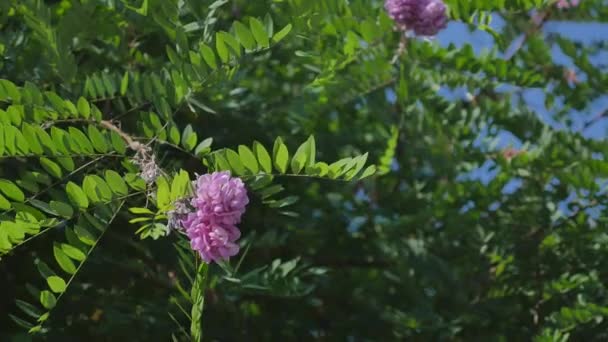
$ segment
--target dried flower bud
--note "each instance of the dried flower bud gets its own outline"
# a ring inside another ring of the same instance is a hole
[[[153,155],[148,147],[144,145],[138,143],[138,148],[136,153],[132,160],[135,165],[139,166],[140,170],[139,176],[144,180],[146,184],[151,184],[155,182],[157,178],[161,175],[161,171],[157,164]]]

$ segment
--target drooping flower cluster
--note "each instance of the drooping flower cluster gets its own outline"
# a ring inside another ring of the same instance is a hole
[[[404,31],[409,30],[413,30],[417,35],[428,36],[432,36],[436,34],[442,29],[446,27],[447,23],[446,6],[442,0],[385,0],[385,8],[389,15],[397,24],[400,29]]]
[[[226,260],[238,253],[239,247],[236,242],[242,233],[235,225],[239,223],[249,201],[244,183],[238,178],[231,177],[229,172],[215,172],[211,174],[200,175],[195,182],[195,194],[190,203],[194,211],[187,214],[181,223],[191,242],[191,247],[198,252],[203,260],[208,263],[215,261]]]

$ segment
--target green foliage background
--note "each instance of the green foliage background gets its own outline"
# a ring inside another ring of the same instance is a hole
[[[534,8],[545,14],[545,20],[607,21],[608,7],[604,0],[588,0],[567,11],[555,8],[555,1],[447,1],[450,17],[493,35],[494,49],[476,54],[471,45],[440,47],[436,42],[413,38],[403,39],[384,12],[382,1],[356,0],[217,0],[84,0],[74,1],[4,0],[0,4],[0,270],[3,291],[0,298],[0,340],[29,340],[28,328],[48,340],[188,340],[189,290],[197,266],[179,233],[165,237],[166,209],[184,193],[188,177],[211,170],[228,169],[247,180],[252,201],[240,227],[243,233],[241,254],[229,265],[211,265],[203,318],[204,340],[306,340],[605,341],[608,337],[606,179],[608,175],[606,139],[588,139],[572,127],[571,110],[585,112],[608,91],[607,67],[590,61],[606,53],[606,41],[589,46],[574,42],[558,34],[542,35],[527,13]],[[137,142],[149,146],[165,176],[147,188],[132,160]],[[565,129],[550,127],[522,98],[527,89],[542,90],[546,108]],[[578,84],[564,78],[565,68],[552,62],[552,48],[570,57],[579,71]],[[518,150],[500,150],[492,141],[505,130],[524,143]],[[490,161],[495,176],[487,182],[466,175]],[[438,92],[439,88],[466,88],[466,99],[447,99]],[[505,59],[505,50],[523,33],[522,46]],[[489,22],[497,14],[507,22],[503,29],[495,32]],[[503,189],[514,179],[522,185],[511,192]],[[567,211],[559,204],[568,198]]]

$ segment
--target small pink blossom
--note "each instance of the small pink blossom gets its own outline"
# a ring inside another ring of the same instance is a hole
[[[579,0],[559,0],[556,4],[557,8],[562,9],[566,9],[578,6],[579,2]]]
[[[523,153],[523,152],[514,148],[508,148],[502,151],[502,157],[509,161],[515,157]]]
[[[571,69],[567,69],[564,73],[564,77],[566,81],[572,84],[578,83],[579,81],[576,74],[575,70]]]

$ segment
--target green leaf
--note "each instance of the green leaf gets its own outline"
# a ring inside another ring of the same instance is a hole
[[[315,136],[310,135],[307,141],[307,146],[308,150],[307,151],[307,155],[306,166],[312,166],[315,164],[316,160],[316,143],[314,137]]]
[[[125,174],[124,178],[128,185],[133,189],[137,191],[141,191],[145,190],[147,186],[144,180],[140,177],[135,174],[131,173]]]
[[[171,201],[174,201],[187,195],[189,189],[190,179],[188,174],[185,170],[181,170],[173,179],[171,185],[171,189],[170,194]]]
[[[18,317],[12,314],[8,314],[9,317],[19,326],[26,329],[29,329],[28,332],[35,328],[34,325],[29,322]]]
[[[229,53],[224,40],[219,32],[217,33],[216,34],[216,49],[218,54],[220,58],[223,63],[228,63]]]
[[[211,48],[205,44],[201,42],[199,45],[200,50],[203,57],[208,66],[214,70],[217,69],[217,65],[216,58],[215,54]]]
[[[14,127],[10,125],[4,125],[4,144],[6,152],[9,155],[15,155],[16,153],[15,142],[17,129]]]
[[[175,102],[179,103],[183,100],[188,91],[188,85],[182,76],[177,70],[173,70],[171,73],[171,78],[173,83],[175,94]]]
[[[249,182],[249,186],[254,190],[259,190],[271,184],[273,179],[272,175],[267,175],[264,174],[256,176],[252,181]]]
[[[191,124],[187,125],[182,134],[182,138],[181,143],[184,148],[188,151],[190,151],[195,148],[197,141],[197,135],[193,130]]]
[[[27,302],[20,300],[16,299],[16,305],[25,313],[29,316],[36,319],[41,316],[42,312],[35,306]]]
[[[231,168],[237,176],[238,175],[243,175],[247,172],[246,171],[245,167],[242,162],[239,155],[235,151],[228,149],[225,151],[226,158]]]
[[[126,145],[122,137],[117,133],[113,131],[110,134],[110,140],[113,148],[116,152],[120,154],[124,154],[126,151]]]
[[[89,124],[88,129],[88,133],[94,148],[96,150],[101,153],[107,153],[108,149],[108,146],[106,140],[104,136],[95,126]]]
[[[85,98],[81,97],[80,97],[77,102],[77,107],[78,111],[82,117],[87,118],[89,118],[91,113],[91,109],[89,104],[87,100]]]
[[[96,237],[95,236],[91,231],[90,229],[81,225],[78,225],[74,226],[74,231],[80,241],[87,245],[91,246],[95,244]]]
[[[74,127],[68,127],[68,131],[71,137],[78,146],[71,145],[72,150],[77,153],[81,150],[88,154],[93,154],[94,152],[93,146],[87,137],[83,132],[78,129]]]
[[[15,84],[8,80],[4,79],[0,80],[0,88],[4,88],[7,92],[8,98],[10,98],[11,99],[13,103],[21,103],[21,94],[18,87]]]
[[[19,212],[22,211],[32,215],[34,217],[38,220],[45,220],[47,219],[45,215],[34,207],[20,203],[13,202],[12,205],[15,210]]]
[[[211,150],[211,146],[213,142],[213,138],[209,137],[209,138],[204,139],[196,148],[194,152],[195,155],[200,157],[210,152]]]
[[[255,155],[256,155],[262,170],[267,173],[272,173],[272,160],[268,152],[264,146],[260,143],[256,141],[255,140],[253,144],[253,148]]]
[[[173,124],[171,124],[169,130],[169,140],[172,144],[177,145],[179,145],[181,136],[180,135],[179,129]]]
[[[128,89],[129,81],[129,75],[128,71],[126,71],[121,80],[120,93],[123,97],[125,95]]]
[[[319,163],[315,163],[315,165],[311,167],[308,167],[309,171],[306,171],[310,174],[313,174],[317,176],[322,177],[326,175],[329,171],[329,166],[327,163],[321,162],[317,162]]]
[[[363,168],[364,167],[368,157],[368,153],[365,153],[364,155],[356,157],[354,160],[355,162],[355,166],[350,170],[346,173],[346,180],[350,180],[354,178]]]
[[[54,293],[61,293],[65,291],[67,286],[66,282],[61,277],[55,276],[51,276],[46,279],[46,280],[49,287]]]
[[[250,28],[256,41],[257,41],[259,45],[267,49],[270,45],[269,38],[264,26],[259,20],[255,18],[251,18],[250,21]]]
[[[35,262],[38,270],[40,274],[43,278],[47,278],[51,276],[56,275],[54,271],[50,269],[50,267],[44,262],[40,260],[36,260]]]
[[[82,187],[85,193],[92,203],[97,203],[101,201],[101,199],[99,195],[99,191],[97,189],[97,185],[95,181],[92,177],[88,176],[86,176],[83,181],[83,185]]]
[[[117,195],[124,196],[129,193],[127,184],[120,175],[116,172],[112,170],[106,170],[105,175],[105,179],[110,188],[112,192],[116,193]]]
[[[266,31],[269,37],[272,37],[274,32],[274,23],[272,17],[267,13],[264,18],[265,31]]]
[[[4,139],[5,131],[5,127],[1,122],[0,124],[0,156],[2,156],[4,154],[5,150],[5,144]]]
[[[30,151],[29,143],[26,139],[21,132],[21,131],[14,127],[11,127],[11,129],[14,129],[15,137],[16,150],[16,154],[25,155],[29,153]]]
[[[283,186],[279,184],[274,184],[276,185],[273,185],[264,189],[265,190],[260,191],[260,196],[264,199],[276,194],[284,190],[284,188]]]
[[[45,290],[40,292],[40,302],[43,306],[44,307],[49,310],[53,309],[56,304],[56,298],[49,290]]]
[[[65,157],[59,157],[56,159],[59,164],[66,170],[70,172],[74,170],[75,166],[74,162],[72,158],[67,156]]]
[[[14,126],[20,126],[22,122],[23,118],[23,109],[24,107],[20,105],[19,106],[13,105],[14,106],[9,106],[7,109],[6,114],[10,119]]]
[[[31,125],[24,123],[23,122],[22,128],[24,137],[27,139],[30,148],[33,153],[39,155],[43,154],[43,149],[41,145],[37,136],[37,132],[35,128],[34,129]],[[0,132],[0,136],[2,134],[1,130]]]
[[[353,163],[353,159],[351,158],[345,158],[332,163],[329,167],[329,176],[334,179],[338,178],[345,172],[349,169],[348,166],[350,165],[354,165]]]
[[[50,316],[50,312],[47,312],[43,314],[37,319],[38,322],[42,322],[46,321],[49,317]],[[31,333],[33,329],[29,331]],[[39,325],[38,327],[40,327]]]
[[[46,132],[42,131],[38,132],[39,133],[39,137],[44,147],[49,147],[47,153],[55,154],[59,153],[60,154],[66,155],[70,154],[70,150],[69,150],[71,138],[67,132],[54,126],[51,129],[51,133],[52,141],[46,141]],[[50,147],[45,145],[50,144]],[[52,147],[52,150],[49,148]]]
[[[259,168],[258,163],[254,154],[247,146],[241,145],[238,148],[240,159],[245,167],[246,168],[254,174],[258,174]]]
[[[111,201],[113,197],[113,193],[109,186],[104,179],[97,175],[89,175],[91,176],[87,176],[87,178],[91,178],[95,182],[97,193],[101,201],[106,202],[107,202]]]
[[[235,21],[233,25],[236,34],[240,42],[246,50],[253,50],[256,46],[256,45],[254,37],[247,27],[241,23],[237,21]]]
[[[291,169],[294,174],[299,174],[300,172],[305,166],[309,157],[310,149],[309,144],[310,146],[310,140],[308,140],[298,147],[291,161]]]
[[[77,261],[83,261],[86,259],[86,255],[79,249],[75,247],[68,244],[63,243],[60,245],[63,252],[69,257]]]
[[[270,203],[269,206],[272,208],[282,208],[293,204],[298,200],[298,196],[289,196],[279,200]]]
[[[223,155],[219,153],[215,153],[213,156],[214,165],[214,169],[217,171],[221,170],[230,171],[231,169],[230,165],[226,159]]]
[[[274,165],[277,170],[281,173],[286,173],[289,160],[289,153],[287,147],[279,136],[275,141],[273,149],[273,153]]]
[[[282,29],[273,36],[272,40],[276,43],[280,42],[283,39],[288,35],[292,28],[292,26],[293,25],[289,24]]]
[[[31,205],[51,215],[56,216],[61,216],[58,212],[51,208],[49,204],[45,202],[41,201],[37,199],[31,199],[29,202]]]
[[[171,203],[170,190],[169,185],[165,177],[157,177],[156,183],[157,187],[156,199],[158,208],[161,209],[168,207]]]
[[[89,204],[89,200],[84,192],[79,186],[74,183],[70,181],[66,185],[66,191],[68,198],[73,204],[79,208],[84,209],[88,208]]]
[[[0,194],[0,209],[5,210],[7,210],[11,208],[11,204],[10,203],[5,197]]]
[[[53,253],[58,264],[66,273],[70,274],[74,274],[76,271],[76,267],[70,258],[63,251],[57,244],[54,244],[53,249]]]
[[[65,235],[67,240],[69,244],[70,245],[82,251],[87,249],[87,247],[78,237],[73,228],[67,227],[65,229]],[[64,252],[66,251],[64,248]],[[67,255],[71,257],[69,254]]]
[[[73,208],[69,205],[65,203],[58,201],[51,201],[49,204],[50,208],[60,216],[61,216],[65,218],[70,218],[72,217],[74,213]]]
[[[131,207],[130,209],[129,207],[129,212],[134,213],[132,214],[143,215],[143,214],[150,215],[154,215],[154,211],[153,213],[150,209],[141,207]]]
[[[222,31],[219,33],[223,36],[222,37],[225,42],[236,55],[238,57],[242,56],[241,55],[241,45],[237,39],[227,32]]]
[[[46,171],[53,176],[57,178],[61,178],[63,173],[62,172],[61,168],[54,162],[44,157],[41,157],[40,160],[41,165],[45,171]]]
[[[25,200],[25,196],[24,194],[19,187],[18,187],[12,182],[8,180],[4,179],[0,179],[0,191],[6,195],[9,198],[19,202],[23,202]]]

